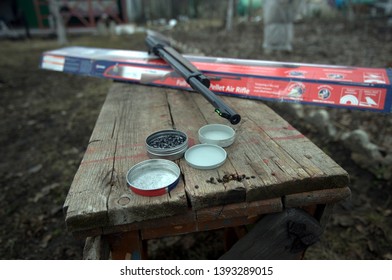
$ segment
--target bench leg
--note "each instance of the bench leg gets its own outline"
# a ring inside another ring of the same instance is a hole
[[[146,252],[141,238],[140,231],[129,231],[131,232],[126,232],[109,235],[107,237],[109,243],[111,254],[111,258],[115,260],[122,260],[126,259],[137,260],[146,258]]]
[[[86,240],[85,245],[83,251],[83,259],[86,260],[105,260],[109,259],[110,252],[109,245],[103,236],[99,235],[100,236],[88,237]]]

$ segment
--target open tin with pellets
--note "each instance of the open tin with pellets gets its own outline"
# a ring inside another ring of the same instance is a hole
[[[162,130],[154,133],[147,137],[146,141],[146,145],[147,153],[150,158],[159,158],[171,160],[175,160],[180,159],[188,148],[188,138],[186,134],[180,131],[176,130]]]

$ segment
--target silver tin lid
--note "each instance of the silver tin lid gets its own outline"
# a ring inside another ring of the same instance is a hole
[[[141,162],[135,165],[127,172],[126,179],[128,187],[135,193],[140,195],[147,196],[156,196],[165,194],[169,192],[176,187],[179,181],[180,175],[180,169],[177,164],[169,160],[161,159],[149,159]]]

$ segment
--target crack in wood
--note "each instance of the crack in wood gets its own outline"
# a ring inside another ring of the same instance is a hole
[[[111,171],[110,186],[113,186],[114,184],[115,170],[116,156],[117,152],[118,138],[118,134],[115,140],[115,145],[113,155],[113,159]],[[113,139],[113,134],[112,137]]]
[[[100,142],[103,140],[99,139],[95,139],[97,140],[92,140],[88,142],[88,146],[89,145],[96,142]]]
[[[272,162],[274,162],[277,167],[282,171],[285,173],[287,172],[287,167],[285,167],[284,163],[281,162],[280,159],[276,158],[270,158]]]
[[[187,205],[188,207],[192,207],[191,198],[192,197],[189,197],[193,195],[188,194],[188,192],[186,188],[184,188],[184,191],[186,199]],[[185,186],[185,176],[182,170],[181,171],[181,166],[179,162],[177,163],[180,168],[180,179],[184,184]]]
[[[225,207],[223,204],[221,208],[219,211],[217,216],[215,217],[218,218],[222,215],[222,213]]]
[[[116,129],[117,119],[118,118],[115,118],[113,126],[111,135],[111,139],[113,139],[115,130]]]
[[[118,140],[118,131],[115,139],[113,155],[113,159],[111,168],[108,172],[109,175],[110,173],[110,178],[108,184],[110,188],[109,193],[110,194],[112,191],[112,189],[115,184],[115,177],[117,177],[116,174],[115,167],[117,150]],[[117,118],[115,118],[112,131],[111,138],[112,139],[114,138],[117,124]],[[106,209],[109,209],[110,205],[110,196],[109,194],[106,199]],[[108,210],[106,213],[106,215],[108,220],[110,219],[109,212]]]

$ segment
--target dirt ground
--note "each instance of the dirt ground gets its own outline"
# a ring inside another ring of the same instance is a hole
[[[40,55],[43,51],[58,48],[54,38],[35,38],[30,40],[0,41],[0,144],[1,148],[0,175],[0,259],[82,259],[83,241],[74,239],[66,230],[62,208],[68,190],[83,155],[100,109],[104,101],[110,81],[40,70],[38,68]],[[236,25],[234,31],[226,34],[219,25],[197,24],[183,24],[166,33],[178,41],[185,43],[184,52],[200,51],[206,55],[284,61],[375,67],[392,67],[392,47],[391,30],[386,29],[381,22],[367,20],[352,24],[336,20],[313,20],[296,23],[295,30],[294,51],[290,53],[274,53],[267,55],[262,52],[262,24],[246,22]],[[354,163],[344,146],[319,134],[316,129],[305,122],[287,115],[284,107],[269,103],[278,112],[325,151],[350,174],[352,198],[337,205],[321,241],[308,250],[306,259],[392,259],[392,199],[391,182],[362,169]],[[149,257],[157,259],[216,259],[224,251],[221,245],[222,231],[215,231],[206,233],[189,235],[150,241]],[[371,140],[380,146],[384,154],[391,152],[392,123],[391,116],[368,112],[328,109],[335,124],[346,129],[362,128],[370,134]],[[76,36],[69,37],[70,45],[76,45],[126,49],[145,50],[144,33],[124,37]]]

